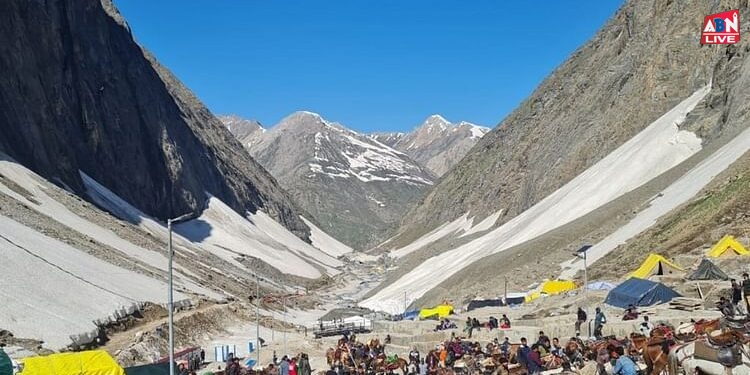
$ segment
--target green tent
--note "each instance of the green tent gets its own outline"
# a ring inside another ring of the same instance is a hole
[[[138,366],[130,367],[124,369],[126,375],[169,375],[169,362],[165,363],[155,364],[150,364]],[[177,365],[175,365],[175,374],[177,374]]]
[[[0,348],[0,375],[13,375],[13,364],[11,360],[7,354],[6,354],[2,348]]]

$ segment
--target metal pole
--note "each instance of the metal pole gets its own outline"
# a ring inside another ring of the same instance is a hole
[[[256,366],[260,366],[260,353],[261,345],[259,333],[259,323],[260,325],[259,316],[259,310],[261,299],[260,300],[259,278],[257,273],[255,274],[256,278],[256,343],[257,347],[256,360]]]
[[[406,312],[407,308],[407,293],[404,289],[404,313]]]
[[[168,219],[167,223],[168,225],[168,300],[168,321],[169,349],[169,367],[170,375],[174,373],[174,340],[173,301],[173,260],[172,237],[172,219]]]
[[[586,303],[587,293],[588,280],[587,275],[587,252],[585,251],[583,252],[584,268],[584,303]]]
[[[286,329],[282,324],[283,332],[283,347],[284,351],[283,355],[287,355],[287,346]],[[286,321],[286,297],[285,295],[282,299],[283,305],[283,316],[282,323],[283,325]]]

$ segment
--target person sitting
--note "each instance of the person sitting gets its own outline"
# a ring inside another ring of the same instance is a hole
[[[623,321],[634,320],[638,318],[638,312],[635,306],[633,305],[629,305],[629,306],[625,311],[625,313],[623,317]]]
[[[623,347],[616,347],[615,351],[617,359],[614,367],[612,371],[613,375],[636,375],[638,370],[634,362],[629,356],[625,355]]]
[[[532,375],[536,374],[540,374],[544,369],[544,365],[541,359],[540,351],[540,345],[536,344],[533,344],[529,353],[528,353],[526,366],[527,365],[528,374]]]
[[[390,344],[391,342],[391,338],[389,334],[388,333],[385,337],[384,342],[386,344]]]
[[[730,301],[724,297],[720,297],[720,300],[716,303],[717,307],[719,310],[723,315],[728,317],[733,316],[734,312],[734,308]]]
[[[549,352],[557,357],[562,357],[563,351],[561,345],[560,347],[559,339],[556,337],[552,339],[552,344]]]
[[[511,328],[511,323],[509,319],[506,315],[507,314],[503,314],[501,319],[502,323],[500,326],[501,329],[507,329]]]
[[[511,345],[509,341],[509,338],[506,336],[504,339],[503,343],[499,345],[501,351],[503,355],[507,357],[510,351]]]

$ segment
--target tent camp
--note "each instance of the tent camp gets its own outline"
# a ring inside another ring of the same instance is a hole
[[[485,307],[498,307],[504,305],[503,300],[499,298],[497,299],[476,299],[469,302],[467,309],[469,311],[480,308]]]
[[[729,280],[729,277],[721,269],[708,259],[703,259],[697,269],[686,278],[692,280]]]
[[[0,375],[13,375],[13,365],[10,358],[9,357],[4,351],[1,347],[0,349]]]
[[[565,280],[551,280],[543,283],[541,287],[541,292],[550,295],[554,295],[566,292],[570,290],[576,289],[576,285],[573,281]]]
[[[124,371],[107,352],[99,350],[89,351],[62,353],[36,357],[29,357],[22,360],[23,366],[23,371],[18,374],[24,375],[125,375]]]
[[[678,293],[661,283],[655,282],[649,280],[636,278],[630,278],[609,292],[604,303],[617,307],[626,308],[630,305],[639,306],[648,306],[656,304],[668,302],[675,297],[680,297]]]
[[[595,281],[597,282],[592,282],[587,285],[586,289],[589,290],[606,290],[608,291],[614,289],[616,286],[616,284],[610,282],[604,281]]]
[[[403,313],[402,315],[402,319],[405,320],[415,320],[419,315],[419,311],[417,310],[411,310],[413,311],[408,311]]]
[[[543,295],[540,291],[536,290],[535,291],[531,291],[525,296],[524,301],[525,303],[529,303],[543,296]]]
[[[684,273],[684,269],[660,255],[651,253],[636,271],[635,271],[628,276],[634,278],[646,279],[655,275],[676,275]]]
[[[169,362],[165,363],[151,364],[146,365],[130,367],[124,369],[126,375],[169,375]],[[177,374],[177,366],[175,366],[175,374]]]
[[[433,308],[423,309],[420,310],[419,317],[421,319],[441,319],[453,314],[453,305],[439,305]]]
[[[734,237],[730,235],[726,235],[710,249],[707,255],[710,257],[717,258],[721,256],[742,255],[746,255],[750,254],[750,252],[738,241]]]

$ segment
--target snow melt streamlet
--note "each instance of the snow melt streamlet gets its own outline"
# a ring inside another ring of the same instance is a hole
[[[710,86],[705,86],[677,105],[638,134],[546,198],[498,228],[464,245],[430,258],[373,296],[361,302],[361,306],[394,314],[402,312],[404,307],[423,295],[431,289],[479,259],[502,251],[532,239],[581,217],[630,191],[635,189],[690,157],[701,150],[701,140],[693,133],[679,130],[678,126],[684,121],[687,115],[710,92]]]

